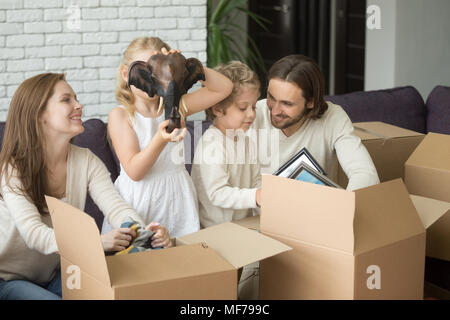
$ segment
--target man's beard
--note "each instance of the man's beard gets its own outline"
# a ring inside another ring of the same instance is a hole
[[[282,130],[294,125],[301,121],[305,115],[307,111],[306,105],[303,111],[300,115],[295,118],[290,120],[284,124],[280,126],[276,125],[273,120],[272,112],[270,111],[271,120],[271,124],[276,128]]]

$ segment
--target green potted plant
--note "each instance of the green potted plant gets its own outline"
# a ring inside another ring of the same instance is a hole
[[[232,60],[241,60],[254,69],[258,68],[265,71],[263,59],[254,41],[243,27],[234,22],[239,13],[244,13],[248,18],[253,20],[265,30],[267,30],[266,23],[270,23],[269,20],[246,9],[246,0],[220,0],[213,11],[213,0],[208,0],[207,5],[208,28],[207,45],[207,66],[214,67],[219,64],[228,62]]]

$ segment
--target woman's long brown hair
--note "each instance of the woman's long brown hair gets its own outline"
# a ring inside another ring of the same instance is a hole
[[[48,186],[46,160],[44,151],[45,139],[39,119],[46,106],[48,101],[54,92],[54,88],[58,81],[65,80],[65,74],[46,73],[37,75],[24,81],[17,89],[12,99],[9,110],[4,133],[2,149],[0,153],[0,174],[12,191],[23,195],[33,202],[41,214],[47,213],[47,207],[44,196],[49,190]],[[15,185],[13,190],[9,184],[10,180],[12,176],[19,178],[21,183],[18,191]]]

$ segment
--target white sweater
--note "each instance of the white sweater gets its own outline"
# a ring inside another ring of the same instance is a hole
[[[191,174],[197,192],[199,203],[199,214],[201,227],[205,228],[213,225],[243,218],[254,215],[253,209],[257,209],[256,200],[256,191],[261,184],[260,168],[255,158],[251,158],[254,153],[254,149],[243,136],[238,136],[237,141],[225,135],[212,124],[200,139],[196,148]]]
[[[44,285],[50,281],[59,262],[58,250],[50,216],[40,214],[34,204],[28,200],[25,196],[19,195],[11,191],[2,177],[1,187],[0,212],[0,278],[7,280],[21,279]],[[144,225],[143,221],[129,205],[120,197],[111,180],[109,172],[101,160],[88,149],[70,145],[67,164],[66,191],[67,203],[79,209],[84,210],[86,195],[88,191],[94,201],[112,225],[117,229],[128,215]],[[14,188],[21,184],[17,178],[12,177],[9,184]]]
[[[288,137],[279,129],[272,126],[270,117],[270,113],[265,99],[257,102],[257,115],[251,129],[255,129],[259,132],[258,147],[259,152],[268,156],[259,156],[262,172],[270,174],[274,172],[304,147],[309,151],[325,171],[331,180],[337,181],[338,165],[337,159],[349,179],[347,190],[354,190],[373,185],[380,182],[372,160],[367,150],[361,142],[360,138],[353,133],[353,126],[347,114],[340,106],[327,102],[328,108],[321,118],[315,120],[309,119],[292,135]]]

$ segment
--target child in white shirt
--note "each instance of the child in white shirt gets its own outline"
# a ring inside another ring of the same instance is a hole
[[[246,65],[236,60],[224,65],[219,66],[214,69],[229,78],[233,84],[233,91],[226,99],[206,110],[207,117],[214,122],[200,139],[195,152],[191,175],[197,191],[199,203],[199,214],[201,227],[205,228],[213,225],[235,220],[239,220],[256,214],[261,201],[261,179],[260,170],[255,151],[256,141],[250,138],[249,129],[256,117],[256,103],[259,96],[260,83],[256,74]],[[238,287],[238,299],[257,299],[259,288],[259,263],[253,263],[239,270],[240,276]]]
[[[233,91],[226,99],[206,110],[208,119],[213,120],[213,124],[207,129],[199,141],[195,152],[191,175],[198,194],[200,223],[202,228],[229,221],[242,219],[253,215],[253,210],[259,206],[261,181],[260,170],[252,142],[247,133],[256,116],[255,108],[259,93],[260,84],[256,74],[246,65],[238,61],[234,61],[217,67],[214,69],[229,78],[233,83]]]

